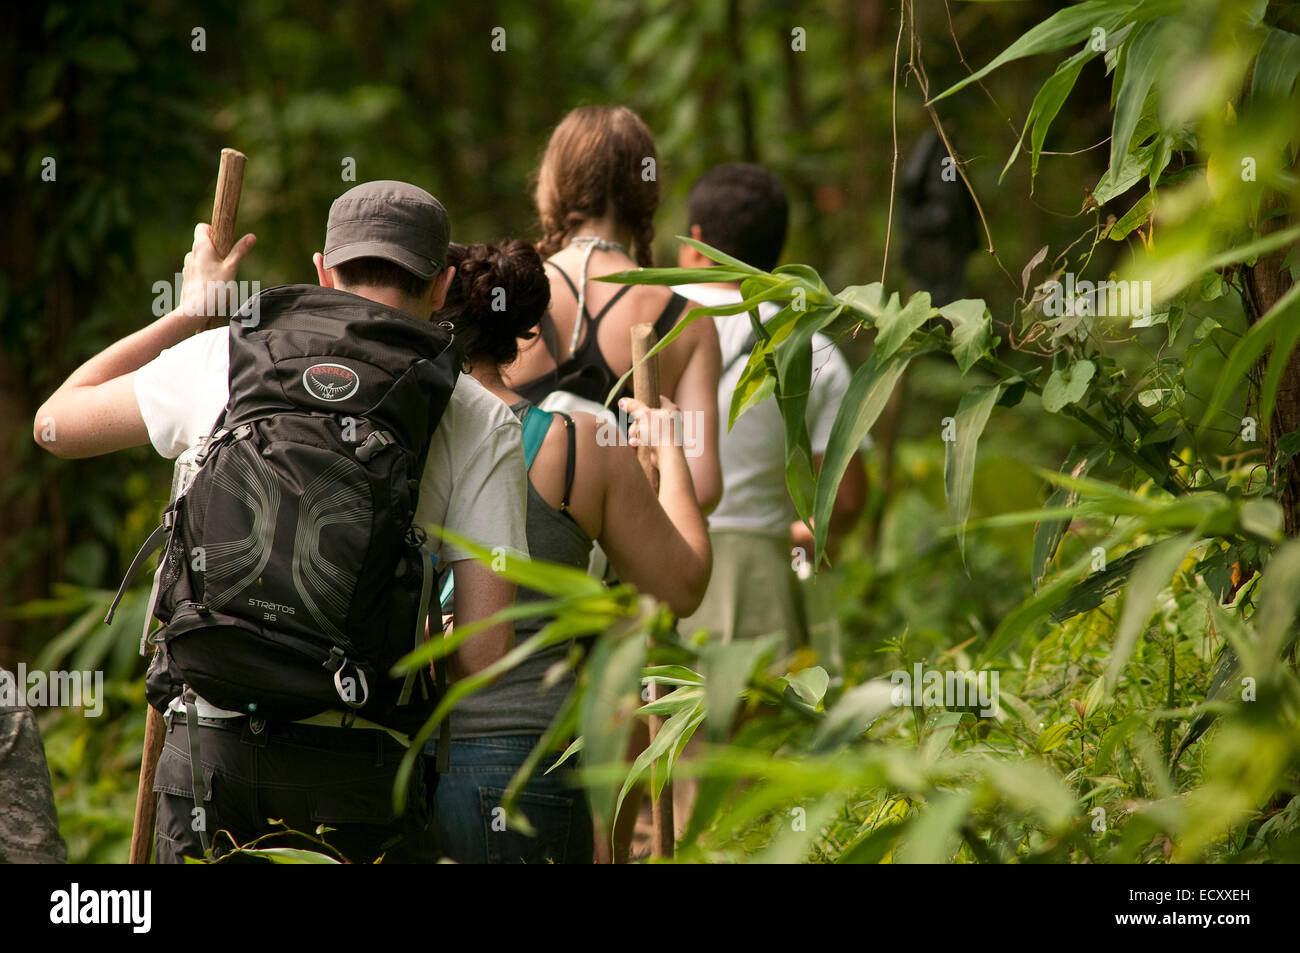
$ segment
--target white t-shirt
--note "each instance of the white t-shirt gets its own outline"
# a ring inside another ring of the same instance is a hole
[[[421,527],[442,526],[486,548],[504,547],[508,551],[527,556],[526,517],[527,481],[523,458],[521,426],[508,407],[469,375],[461,374],[431,441],[416,508],[415,523]],[[229,328],[219,328],[196,335],[168,349],[136,372],[134,385],[137,402],[153,446],[163,457],[175,458],[208,434],[228,401]],[[430,532],[427,546],[442,565],[472,558],[470,553]],[[200,704],[198,713],[204,717],[239,714]]]
[[[786,487],[784,459],[784,424],[774,399],[765,400],[742,414],[728,432],[726,425],[734,393],[746,365],[753,329],[746,313],[714,316],[721,349],[723,371],[718,384],[719,422],[719,457],[724,487],[721,501],[709,517],[710,530],[742,530],[787,538],[796,513]],[[824,454],[837,411],[844,398],[852,376],[847,362],[829,337],[816,333],[812,339],[812,376],[806,415],[813,454]],[[676,286],[673,291],[707,307],[735,304],[743,299],[738,289],[693,284]],[[758,307],[760,318],[765,321],[779,311],[779,305],[766,301]],[[863,440],[862,449],[871,447],[870,436]]]

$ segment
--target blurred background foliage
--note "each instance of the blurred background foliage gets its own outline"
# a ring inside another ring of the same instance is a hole
[[[11,235],[0,248],[0,591],[0,663],[104,668],[111,688],[106,715],[95,721],[57,710],[40,716],[73,860],[124,860],[143,728],[142,666],[130,617],[108,630],[95,619],[166,498],[170,467],[148,449],[73,463],[38,454],[28,434],[36,406],[82,359],[150,319],[155,285],[178,271],[196,221],[208,219],[219,148],[232,145],[249,155],[239,225],[260,237],[241,277],[272,284],[310,279],[330,201],[355,179],[404,178],[434,191],[449,208],[457,241],[537,236],[530,179],[551,128],[574,105],[619,102],[637,109],[657,136],[661,194],[656,263],[674,263],[687,190],[697,175],[720,161],[762,161],[785,179],[793,204],[785,261],[811,264],[832,290],[881,280],[890,291],[986,301],[1000,344],[989,353],[1021,370],[1034,361],[1054,372],[1092,358],[1112,384],[1081,400],[1122,435],[1125,409],[1141,395],[1155,425],[1184,435],[1200,422],[1227,355],[1252,321],[1240,273],[1198,270],[1195,285],[1151,331],[1099,326],[1088,340],[1049,341],[1024,310],[1046,269],[1107,277],[1155,241],[1141,202],[1154,186],[1151,131],[1169,111],[1169,179],[1190,170],[1204,192],[1206,157],[1241,135],[1259,143],[1261,188],[1214,205],[1201,193],[1166,204],[1171,223],[1217,208],[1173,248],[1202,265],[1234,230],[1259,231],[1261,196],[1294,159],[1294,74],[1278,71],[1270,109],[1293,118],[1279,128],[1259,109],[1233,129],[1225,118],[1239,92],[1214,86],[1249,69],[1259,44],[1243,41],[1238,15],[1293,35],[1300,27],[1282,3],[1168,4],[1091,0],[1094,23],[1144,11],[1181,30],[1118,64],[1114,53],[1087,57],[1037,151],[1022,129],[1043,110],[1039,87],[1088,40],[1088,31],[995,71],[933,107],[983,211],[962,205],[950,229],[926,223],[936,145],[927,100],[964,79],[1068,4],[765,0],[421,3],[416,1],[104,2],[11,6],[5,10],[0,204]],[[919,660],[937,668],[970,668],[1048,568],[1035,549],[1035,521],[987,519],[1038,508],[1053,490],[1034,467],[1053,471],[1097,434],[1070,415],[1044,412],[1037,395],[994,413],[978,444],[964,556],[953,537],[941,427],[974,383],[942,353],[918,356],[875,426],[867,513],[808,588],[816,613],[814,656],[718,658],[752,678],[746,706],[797,698],[744,729],[733,746],[683,768],[716,780],[722,819],[703,811],[684,844],[687,858],[825,860],[1191,859],[1202,855],[1295,857],[1294,712],[1284,706],[1230,720],[1209,756],[1192,747],[1172,776],[1160,766],[1210,686],[1223,639],[1203,598],[1204,573],[1190,560],[1167,588],[1113,699],[1093,690],[1108,667],[1123,578],[1089,611],[1043,625],[993,658],[1010,701],[996,723],[945,710],[878,709],[870,680]],[[1212,490],[1259,489],[1273,449],[1233,438],[1250,390],[1243,382],[1224,397],[1223,419],[1173,450],[1207,466]],[[1203,780],[1201,759],[1218,757],[1216,779],[1234,778],[1233,751],[1273,750],[1272,771],[1238,786],[1251,803],[1230,816],[1169,817],[1166,802]],[[1163,64],[1170,79],[1127,94],[1143,124],[1131,142],[1112,144],[1117,68],[1139,76]],[[1056,561],[1066,567],[1104,539],[1117,517],[1069,526]],[[1172,50],[1176,39],[1211,65],[1179,104]],[[855,367],[873,352],[848,313],[832,327]],[[1138,496],[1155,492],[1110,456],[1096,470]],[[1099,804],[1137,820],[1091,837],[1088,811]],[[1220,547],[1249,579],[1265,562],[1239,539]],[[682,643],[657,662],[707,669],[694,646]],[[806,834],[794,839],[788,819],[792,803],[808,807]],[[817,665],[828,672],[824,685],[781,681]],[[1171,838],[1189,832],[1189,848],[1175,855]],[[1033,279],[1021,269],[1048,248]],[[838,707],[838,729],[815,725]]]

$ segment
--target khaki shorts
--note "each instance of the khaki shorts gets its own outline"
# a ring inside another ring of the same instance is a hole
[[[741,531],[719,530],[710,533],[713,552],[712,576],[703,602],[694,614],[681,622],[680,631],[685,635],[701,627],[720,635],[723,643],[778,632],[784,635],[786,651],[792,651],[809,644],[808,629],[802,593],[794,568],[788,540],[766,535]]]

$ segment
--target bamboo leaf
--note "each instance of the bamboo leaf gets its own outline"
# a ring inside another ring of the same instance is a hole
[[[1300,322],[1300,283],[1292,285],[1267,313],[1259,319],[1235,345],[1217,378],[1216,384],[1198,429],[1203,432],[1224,408],[1233,391],[1245,378],[1250,369],[1277,337],[1290,329],[1292,321]],[[1261,403],[1267,400],[1271,406],[1276,397],[1276,387],[1270,392],[1260,394]]]
[[[1036,590],[1040,587],[1048,564],[1053,558],[1070,522],[1070,517],[1052,519],[1046,518],[1036,524],[1031,562],[1031,579]],[[1096,454],[1085,456],[1077,447],[1071,449],[1062,467],[1062,471],[1068,471],[1075,477],[1082,476],[1095,460]],[[1072,510],[1078,502],[1078,493],[1059,486],[1049,497],[1044,506],[1045,511],[1060,508]]]
[[[741,694],[751,674],[763,658],[769,657],[781,642],[781,634],[777,634],[725,643],[708,643],[701,654],[704,682],[704,706],[707,717],[705,734],[710,742],[723,743],[731,732],[735,712],[741,702]]]
[[[965,528],[970,509],[973,478],[978,442],[999,395],[1000,385],[976,387],[963,396],[955,415],[955,439],[945,443],[945,488],[951,517],[957,527],[958,543],[964,558],[964,544]]]
[[[1124,45],[1120,56],[1126,65],[1116,94],[1110,148],[1110,168],[1119,168],[1126,157],[1145,104],[1156,77],[1165,64],[1166,56],[1161,55],[1160,48],[1169,27],[1168,21],[1156,20],[1139,28],[1131,40]]]
[[[1300,74],[1300,36],[1275,27],[1266,27],[1266,36],[1255,63],[1252,79],[1251,94],[1254,99],[1268,98],[1277,99],[1288,99],[1295,87],[1297,78]]]
[[[1058,50],[1092,36],[1095,27],[1110,33],[1134,7],[1124,0],[1089,0],[1061,10],[1029,30],[985,66],[931,99],[927,105],[931,105],[953,94],[971,83],[976,82],[1007,63],[1031,55]]]
[[[912,864],[937,864],[950,862],[960,843],[961,828],[974,801],[975,791],[969,789],[957,791],[942,791],[921,811],[898,848],[898,862]]]
[[[920,350],[883,360],[876,353],[855,371],[834,420],[818,477],[813,506],[815,549],[815,564],[819,564],[824,550],[834,500],[844,473],[866,434],[877,420],[896,384],[908,364]],[[807,513],[799,513],[806,520]]]
[[[1116,628],[1111,656],[1106,674],[1107,696],[1112,695],[1120,672],[1130,656],[1138,638],[1154,610],[1156,598],[1162,589],[1168,584],[1197,537],[1195,533],[1185,533],[1154,545],[1134,570],[1126,590],[1123,610]]]
[[[1028,130],[1032,120],[1033,128],[1031,139],[1031,192],[1035,180],[1044,142],[1052,123],[1075,85],[1084,65],[1097,54],[1091,45],[1086,45],[1084,49],[1061,64],[1038,91],[1032,104],[1024,128]],[[1015,158],[1014,152],[1002,173],[1003,177]],[[1025,133],[1021,132],[1021,142]]]

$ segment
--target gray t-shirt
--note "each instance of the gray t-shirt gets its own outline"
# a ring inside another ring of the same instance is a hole
[[[548,671],[567,657],[568,642],[540,650],[492,684],[464,699],[451,711],[450,724],[453,741],[474,737],[542,734],[550,724],[575,683],[575,676],[570,670],[548,686],[546,682]],[[571,517],[548,504],[529,483],[528,489],[527,524],[528,545],[531,557],[586,570],[594,543]],[[551,620],[545,616],[515,621],[516,644],[521,643],[542,629]],[[516,605],[549,600],[550,596],[521,587],[516,594]],[[512,410],[519,414],[526,405],[517,405]]]

